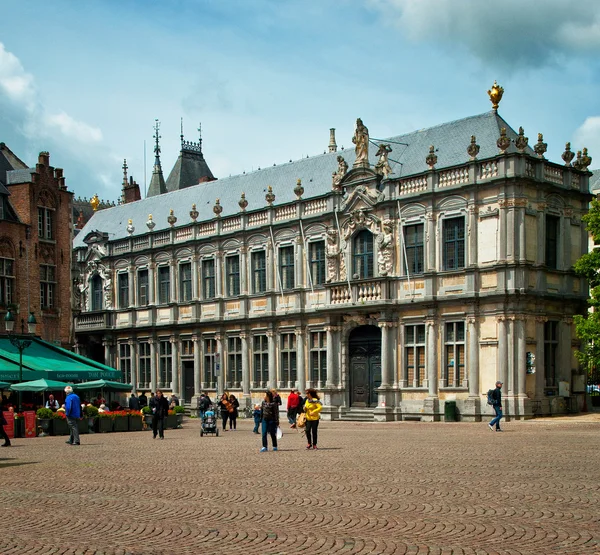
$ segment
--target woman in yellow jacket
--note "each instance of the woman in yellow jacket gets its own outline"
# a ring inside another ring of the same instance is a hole
[[[307,398],[304,405],[304,411],[306,415],[306,424],[305,431],[308,442],[307,449],[317,449],[317,433],[321,409],[322,411],[322,405],[319,399],[319,397],[315,389],[308,389],[306,393]]]

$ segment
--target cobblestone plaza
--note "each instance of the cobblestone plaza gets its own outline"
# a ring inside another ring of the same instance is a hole
[[[168,430],[165,441],[154,441],[147,432],[83,435],[80,448],[66,446],[62,437],[16,440],[13,447],[0,452],[1,483],[0,496],[1,517],[0,554],[236,554],[432,554],[600,554],[599,419],[583,418],[506,422],[504,434],[491,433],[485,423],[321,423],[319,451],[305,451],[303,439],[289,429],[282,439],[279,452],[258,453],[260,437],[252,434],[250,421],[239,421],[238,430],[218,437],[199,437],[199,421],[187,419],[182,430]]]

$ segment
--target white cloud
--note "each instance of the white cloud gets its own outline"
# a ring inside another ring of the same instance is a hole
[[[28,111],[34,111],[36,93],[35,93],[33,76],[25,71],[19,59],[10,52],[5,49],[4,45],[0,42],[0,92],[12,102],[21,106]]]
[[[597,161],[592,163],[592,167],[600,167],[600,116],[593,116],[586,118],[585,122],[574,132],[573,138],[572,151],[580,150],[584,147],[587,147],[590,155]]]
[[[510,67],[525,66],[534,67],[556,60],[573,52],[595,54],[600,46],[600,4],[595,0],[580,0],[576,6],[563,0],[528,1],[518,0],[505,0],[500,3],[477,0],[367,0],[368,4],[381,12],[384,18],[395,24],[414,42],[435,41],[445,44],[463,46],[474,56],[486,62],[497,63]]]
[[[93,143],[102,141],[102,133],[100,129],[91,126],[83,122],[76,120],[64,112],[52,115],[47,115],[43,122],[50,127],[58,129],[66,137],[71,137],[83,143]]]

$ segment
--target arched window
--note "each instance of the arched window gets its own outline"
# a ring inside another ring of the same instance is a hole
[[[91,310],[94,311],[98,310],[102,310],[103,306],[103,285],[102,278],[96,274],[91,281]]]
[[[367,230],[363,230],[358,233],[354,239],[353,258],[353,275],[358,275],[358,279],[370,278],[374,276],[374,271],[373,234]]]

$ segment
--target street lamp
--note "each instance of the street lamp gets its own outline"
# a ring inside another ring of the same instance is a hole
[[[8,336],[11,343],[19,352],[19,382],[23,382],[23,368],[22,361],[23,351],[31,345],[32,341],[31,337],[35,336],[37,322],[33,312],[30,312],[27,322],[28,330],[28,335],[25,335],[25,322],[23,317],[21,320],[21,334],[17,336],[14,332],[15,318],[10,309],[5,316],[5,325]],[[21,391],[19,391],[18,396],[17,413],[19,413],[21,408]]]

